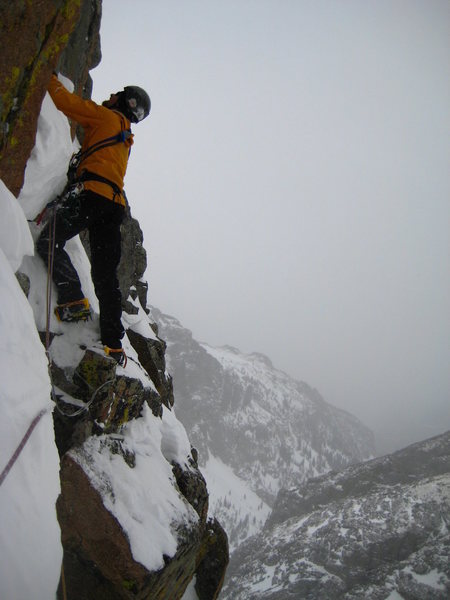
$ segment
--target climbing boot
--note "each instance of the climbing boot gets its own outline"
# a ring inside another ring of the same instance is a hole
[[[92,317],[88,299],[84,297],[83,299],[59,305],[53,310],[58,321],[70,322],[87,321]]]
[[[109,356],[115,360],[120,367],[121,365],[124,369],[125,368],[127,363],[127,357],[125,352],[123,348],[114,349],[107,346],[104,346],[104,348],[105,354]]]

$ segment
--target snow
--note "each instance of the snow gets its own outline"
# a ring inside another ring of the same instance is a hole
[[[152,339],[156,340],[158,339],[151,327],[148,315],[144,311],[137,299],[135,300],[129,295],[128,300],[138,311],[136,315],[126,314],[123,315],[123,322],[126,329],[130,329],[148,339]]]
[[[267,519],[271,510],[269,506],[256,494],[252,491],[248,483],[237,476],[232,469],[218,458],[210,454],[206,466],[202,467],[202,472],[207,482],[210,512],[223,524],[226,517],[222,508],[228,504],[233,507],[233,518],[235,525],[240,521],[246,522],[247,530],[242,526],[238,543],[259,532]],[[230,540],[230,552],[235,549]],[[252,516],[248,520],[248,515]]]
[[[97,491],[101,494],[105,506],[118,520],[128,536],[134,559],[151,571],[161,569],[164,565],[163,554],[173,557],[177,549],[177,537],[174,527],[182,523],[188,527],[194,527],[198,520],[198,515],[192,507],[177,491],[171,465],[165,458],[161,451],[164,446],[171,448],[173,459],[182,464],[190,451],[189,443],[183,428],[176,420],[172,412],[165,408],[162,419],[154,418],[149,408],[145,404],[142,418],[129,422],[122,431],[123,437],[122,446],[125,451],[132,452],[136,458],[136,464],[132,469],[119,454],[111,454],[105,441],[106,436],[90,437],[81,448],[74,449],[69,454],[82,467]]]
[[[34,219],[41,211],[43,207],[63,190],[66,182],[66,175],[69,159],[78,146],[72,142],[68,120],[61,112],[57,110],[48,93],[43,101],[39,120],[35,146],[28,161],[25,173],[25,182],[18,199],[28,219]],[[69,90],[73,91],[73,85],[67,78],[59,76],[63,83]]]
[[[53,597],[59,578],[62,553],[59,528],[56,517],[55,504],[59,491],[59,460],[54,442],[53,423],[51,414],[50,389],[45,353],[35,328],[32,310],[14,275],[24,255],[34,251],[26,219],[17,201],[0,181],[0,202],[3,216],[0,227],[0,288],[2,309],[0,313],[0,359],[2,367],[0,438],[1,471],[5,468],[35,417],[45,411],[0,487],[0,532],[2,551],[0,566],[0,597],[10,600],[21,600],[31,598],[46,600]]]
[[[388,600],[404,600],[406,599],[395,590],[393,590],[389,593],[391,594],[385,599]]]
[[[249,590],[253,593],[263,592],[269,589],[273,589],[271,585],[275,574],[276,567],[272,566],[264,565],[264,572],[252,581]]]
[[[23,211],[16,199],[9,191],[5,184],[0,179],[0,197],[2,216],[0,220],[0,245],[9,263],[10,268],[14,273],[19,267],[25,254],[33,254],[34,250],[33,245],[33,241],[30,234]]]
[[[429,572],[425,574],[419,574],[414,571],[411,567],[406,567],[402,572],[410,575],[419,583],[430,587],[436,590],[444,591],[446,589],[447,577],[436,569],[434,569]]]
[[[17,200],[0,180],[0,205],[3,213],[0,222],[0,342],[2,371],[0,437],[0,467],[2,471],[20,443],[36,415],[43,414],[0,488],[0,533],[2,544],[2,558],[0,562],[0,598],[10,600],[47,600],[54,598],[60,575],[62,552],[55,503],[60,491],[59,478],[59,457],[55,447],[47,359],[37,331],[46,329],[46,270],[40,258],[34,255],[33,243],[41,229],[30,221],[64,188],[68,161],[74,150],[67,119],[56,109],[48,94],[44,99],[39,120],[35,146],[27,165],[24,185]],[[135,468],[130,468],[121,455],[109,453],[106,442],[107,436],[91,437],[80,447],[72,451],[72,456],[86,471],[93,485],[101,494],[106,508],[116,516],[129,539],[134,558],[152,571],[164,566],[163,554],[171,556],[176,552],[179,533],[196,527],[199,516],[179,491],[172,470],[172,460],[187,469],[191,448],[185,430],[172,411],[164,408],[162,418],[155,418],[146,404],[142,416],[123,427],[121,444],[136,456]],[[50,328],[55,335],[49,352],[61,368],[74,369],[83,355],[82,345],[102,353],[103,349],[99,340],[98,307],[90,275],[90,263],[78,236],[65,245],[80,276],[83,288],[94,312],[93,321],[76,325],[57,322],[51,311]],[[126,369],[117,366],[117,374],[139,379],[145,387],[155,389],[126,336],[123,344],[129,359]],[[140,307],[137,315],[124,317],[124,325],[155,340],[148,315]],[[30,292],[27,300],[14,274],[18,269],[30,279]],[[77,404],[77,400],[65,394],[64,401]],[[196,600],[192,587],[188,598]]]
[[[194,575],[194,577],[189,584],[182,598],[182,600],[199,600],[198,596],[195,590],[196,577]]]

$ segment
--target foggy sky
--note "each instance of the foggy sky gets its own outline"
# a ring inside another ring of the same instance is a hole
[[[449,429],[450,245],[449,106],[450,6],[447,0],[376,0],[133,0],[126,4],[118,0],[103,2],[102,64],[92,72],[97,102],[126,85],[138,84],[148,90],[152,99],[151,118],[133,127],[136,136],[125,185],[133,213],[140,221],[148,254],[149,302],[178,318],[200,341],[268,354],[275,366],[319,390],[327,401],[351,411],[375,431],[381,449],[386,451]]]

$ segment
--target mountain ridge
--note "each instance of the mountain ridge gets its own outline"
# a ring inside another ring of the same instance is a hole
[[[281,491],[263,531],[247,540],[233,553],[221,599],[226,600],[283,600],[288,597],[322,600],[332,598],[338,600],[359,600],[364,597],[373,600],[445,600],[450,592],[450,431],[439,436],[413,444],[395,453],[310,480],[290,490]]]
[[[200,464],[205,467],[209,460],[220,461],[233,471],[235,477],[264,503],[257,518],[262,521],[262,515],[274,502],[279,490],[319,474],[370,458],[375,454],[373,433],[351,414],[330,405],[308,384],[295,380],[275,367],[267,356],[258,352],[246,354],[231,346],[217,348],[203,342],[197,342],[189,331],[174,317],[164,314],[157,308],[151,306],[151,315],[167,345],[167,363],[177,395],[177,415],[185,426],[194,445],[198,451]],[[255,517],[254,506],[245,516],[240,501],[229,499],[230,489],[220,491],[218,484],[219,499],[211,491],[211,500],[224,523],[226,530],[235,532],[230,535],[231,548],[235,547],[253,530],[247,522]],[[226,518],[226,504],[230,512]]]

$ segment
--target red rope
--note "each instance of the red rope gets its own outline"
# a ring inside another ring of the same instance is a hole
[[[49,328],[51,312],[51,284],[53,268],[55,242],[56,214],[56,208],[53,207],[52,221],[49,226],[49,255],[47,279],[47,294],[46,337],[45,343],[47,357],[49,361],[49,351],[50,341]],[[47,410],[43,409],[35,416],[18,446],[0,475],[0,486],[1,486],[24,448],[36,426]]]
[[[31,423],[22,439],[20,443],[11,457],[6,466],[3,470],[0,476],[0,487],[4,481],[14,464],[17,460],[22,451],[36,426],[42,417],[47,411],[44,409],[37,414]]]

